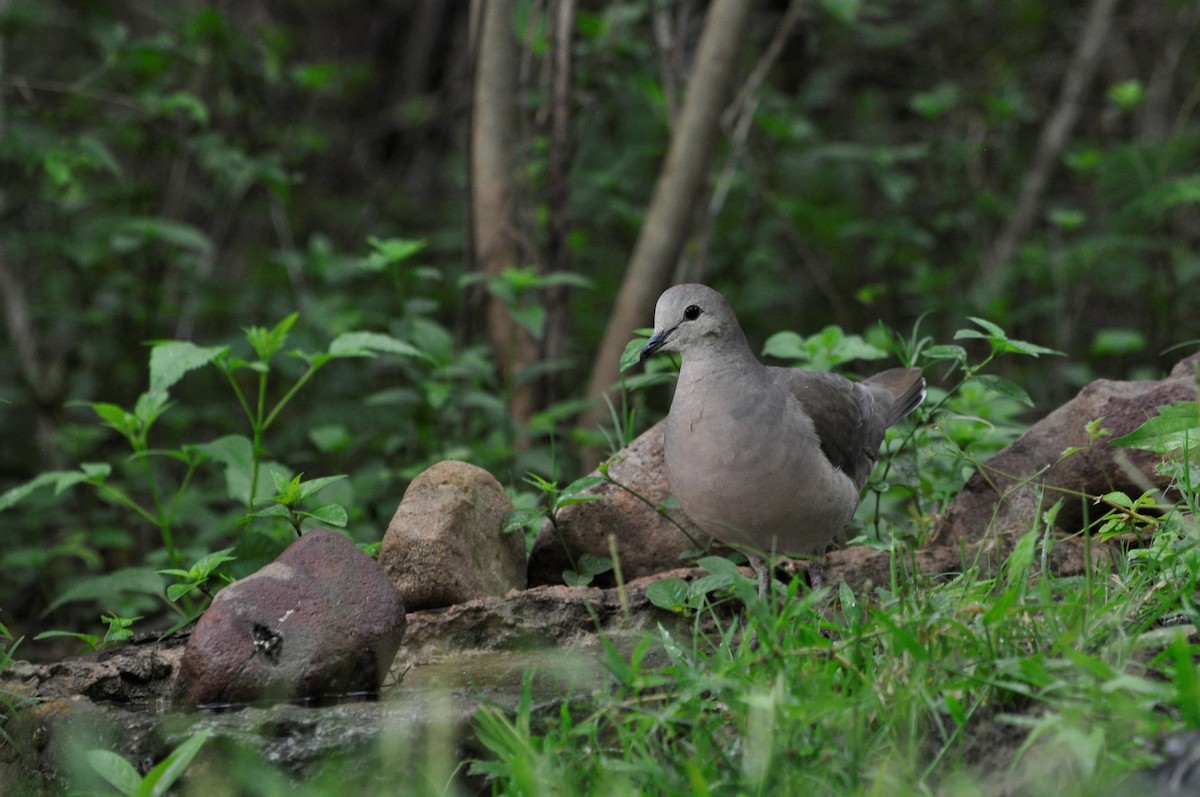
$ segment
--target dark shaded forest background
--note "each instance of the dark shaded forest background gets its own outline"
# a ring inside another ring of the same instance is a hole
[[[243,330],[300,313],[289,344],[314,352],[347,329],[385,332],[426,355],[334,362],[286,409],[267,441],[270,456],[307,477],[350,473],[335,489],[357,540],[377,541],[409,478],[437,460],[455,456],[486,467],[519,493],[526,471],[565,481],[591,468],[609,415],[584,386],[617,377],[593,368],[680,117],[710,4],[699,0],[627,2],[392,0],[205,2],[0,0],[0,276],[5,344],[0,350],[0,492],[48,471],[123,459],[121,440],[81,402],[132,405],[146,388],[148,342],[169,339],[238,346]],[[1009,373],[1046,412],[1093,378],[1154,378],[1191,350],[1200,334],[1200,125],[1200,3],[1169,0],[933,0],[929,2],[750,2],[744,31],[738,31],[720,125],[676,258],[641,290],[651,296],[679,279],[705,281],[728,294],[755,346],[780,329],[810,335],[831,324],[880,342],[878,326],[946,341],[974,315],[1067,356],[1026,361]],[[88,492],[44,492],[3,514],[1,619],[14,628],[75,621],[61,594],[84,575],[163,565],[154,533]],[[177,532],[191,559],[237,539],[245,566],[287,544],[290,529],[236,527],[220,467],[200,468],[180,508]],[[152,434],[166,448],[238,431],[240,411],[218,372],[189,374]],[[510,70],[480,69],[487,7],[509,22]],[[106,611],[145,612],[145,598],[109,587],[79,599]],[[664,387],[635,393],[637,432],[665,410]],[[478,131],[485,106],[510,125],[499,154]],[[498,266],[482,263],[480,229],[489,224],[508,247]],[[510,180],[482,205],[481,161]],[[304,362],[281,358],[280,373],[294,378]]]

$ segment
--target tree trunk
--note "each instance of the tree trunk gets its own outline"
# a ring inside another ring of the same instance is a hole
[[[697,204],[706,194],[705,186],[720,133],[720,120],[738,62],[737,58],[753,3],[746,0],[713,0],[702,32],[682,110],[648,210],[592,370],[586,395],[593,403],[580,422],[586,428],[596,427],[608,416],[603,400],[619,377],[619,359],[635,328],[648,325],[656,298],[666,288],[689,231]]]
[[[546,247],[548,270],[552,272],[571,271],[571,256],[568,239],[570,230],[569,197],[569,178],[573,154],[571,89],[573,85],[572,47],[576,12],[575,0],[557,0],[550,15],[553,27],[551,77],[551,102],[548,137],[548,156],[545,194],[548,226]],[[546,361],[557,366],[565,361],[570,337],[570,286],[563,285],[547,287],[545,295],[546,321],[543,343],[543,354]],[[544,378],[544,387],[539,397],[541,406],[550,406],[562,397],[562,370],[556,368]]]
[[[518,267],[520,254],[514,221],[515,196],[514,159],[519,140],[516,120],[517,98],[517,42],[513,30],[514,0],[475,0],[471,11],[478,22],[471,138],[471,194],[474,255],[478,267],[488,279],[498,278],[505,269]],[[490,294],[485,298],[487,337],[499,367],[513,417],[523,427],[535,409],[535,387],[531,380],[521,380],[522,371],[540,358],[539,344],[526,329],[514,323],[506,303]]]

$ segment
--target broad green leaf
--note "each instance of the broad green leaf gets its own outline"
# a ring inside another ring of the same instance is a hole
[[[339,528],[344,528],[348,522],[348,514],[344,507],[338,504],[329,504],[318,508],[310,512],[305,512],[299,513],[302,517],[311,518],[323,523]]]
[[[367,242],[373,251],[362,261],[362,267],[367,270],[378,272],[393,265],[403,262],[424,249],[427,243],[421,239],[414,239],[392,238],[382,239],[368,235]]]
[[[536,303],[531,303],[525,306],[510,307],[509,311],[511,319],[526,330],[537,340],[542,339],[546,317],[546,310],[543,305]]]
[[[195,590],[200,586],[198,582],[185,582],[169,585],[166,592],[168,600],[173,603],[178,602],[181,598]]]
[[[208,257],[212,254],[213,249],[211,240],[203,231],[191,225],[158,217],[129,218],[119,223],[112,232],[114,240],[119,241],[118,246],[126,251],[141,248],[147,242],[161,242]]]
[[[91,767],[122,794],[128,797],[139,797],[142,780],[134,766],[123,757],[116,753],[106,750],[93,749],[85,751],[84,756]]]
[[[718,556],[707,556],[699,559],[697,563],[700,567],[712,574],[717,575],[717,574],[733,576],[740,575],[739,566],[734,562],[726,557]]]
[[[190,569],[187,575],[197,577],[205,577],[208,575],[220,565],[226,562],[234,561],[238,558],[232,555],[235,547],[229,547],[206,555],[199,559]]]
[[[688,591],[689,603],[693,599],[698,599],[717,591],[725,590],[731,586],[740,575],[735,573],[711,573],[695,579],[690,583]]]
[[[228,352],[228,347],[201,347],[187,341],[165,341],[154,344],[150,356],[150,392],[155,393],[167,390],[177,383],[189,371],[202,367]]]
[[[46,616],[61,606],[68,603],[93,600],[103,603],[123,594],[143,594],[158,597],[163,594],[163,578],[153,570],[146,568],[124,568],[107,574],[77,579],[73,585],[58,595],[43,612],[41,616]]]
[[[977,381],[994,392],[1030,407],[1034,406],[1033,401],[1026,391],[1014,382],[1006,378],[990,374],[982,374],[975,377]]]
[[[782,331],[773,334],[765,341],[762,351],[762,355],[783,359],[791,359],[807,361],[811,358],[811,353],[805,345],[804,340],[799,334],[793,331]]]
[[[943,345],[934,345],[927,348],[922,351],[922,355],[928,360],[936,361],[947,360],[954,360],[960,362],[965,362],[968,356],[967,352],[963,347],[949,344]]]
[[[140,435],[143,441],[152,425],[168,408],[170,404],[169,398],[166,392],[145,392],[140,395],[135,404],[134,411],[134,416],[139,425]]]
[[[564,582],[570,586],[579,586],[589,584],[595,576],[608,571],[612,569],[612,560],[608,557],[585,553],[579,556],[576,561],[577,571],[570,570],[563,572]]]
[[[656,606],[674,612],[683,612],[687,607],[689,587],[687,581],[677,578],[670,578],[655,581],[648,585],[645,593],[648,600]]]
[[[111,403],[98,402],[88,404],[103,423],[112,428],[131,441],[137,434],[137,422],[135,416],[119,406]]]
[[[54,485],[56,496],[74,485],[88,481],[93,477],[81,469],[72,471],[51,471],[43,473],[31,480],[8,490],[0,495],[0,512],[8,509],[42,487]]]
[[[343,333],[331,341],[328,351],[333,357],[368,357],[378,353],[394,354],[425,358],[424,354],[409,343],[385,334],[365,331],[353,331]]]
[[[502,534],[509,534],[543,522],[546,518],[545,512],[537,508],[521,508],[512,510],[505,518],[501,527]]]
[[[1187,401],[1159,407],[1157,416],[1151,418],[1127,435],[1112,440],[1112,444],[1133,448],[1148,450],[1161,455],[1166,455],[1176,451],[1186,449],[1193,452],[1200,447],[1200,412],[1196,401]]]
[[[228,496],[242,504],[248,504],[253,460],[253,446],[251,440],[242,435],[228,435],[209,442],[196,445],[195,448],[206,456],[224,465]]]
[[[261,510],[250,513],[239,519],[238,523],[243,524],[254,518],[282,518],[287,519],[290,515],[290,511],[289,507],[277,503],[269,506]]]
[[[638,336],[628,342],[625,347],[619,361],[620,371],[623,372],[636,365],[640,362],[640,355],[653,331],[649,329],[640,329],[634,331]]]
[[[303,481],[299,483],[299,498],[302,499],[312,495],[330,485],[348,478],[348,474],[341,474],[332,476]]]

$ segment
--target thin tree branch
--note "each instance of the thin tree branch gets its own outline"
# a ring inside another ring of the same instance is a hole
[[[714,227],[732,188],[738,167],[746,161],[748,138],[761,97],[761,85],[783,51],[785,45],[799,19],[805,0],[791,0],[788,7],[764,53],[740,89],[734,101],[724,113],[722,125],[727,131],[732,128],[729,151],[707,208],[702,227],[696,236],[696,245],[689,248],[696,253],[694,260],[685,256],[679,261],[674,282],[702,281],[706,275],[709,245]]]
[[[720,123],[753,3],[743,0],[714,0],[709,9],[698,47],[681,114],[658,179],[650,205],[593,366],[586,395],[593,403],[580,422],[589,429],[604,421],[604,397],[619,376],[619,359],[634,328],[645,325],[658,294],[666,287],[689,232],[697,200],[702,196],[720,134]]]
[[[1064,77],[1057,105],[1048,117],[1042,129],[1034,159],[1024,177],[1016,204],[1005,225],[982,260],[980,274],[980,284],[986,297],[999,286],[1001,271],[1014,255],[1018,245],[1031,229],[1037,216],[1045,190],[1082,108],[1085,92],[1092,81],[1118,5],[1121,0],[1093,0],[1090,7],[1071,62]]]

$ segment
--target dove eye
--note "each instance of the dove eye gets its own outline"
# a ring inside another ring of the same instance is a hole
[[[701,308],[696,305],[689,305],[684,312],[684,317],[688,320],[695,320],[701,313]]]

